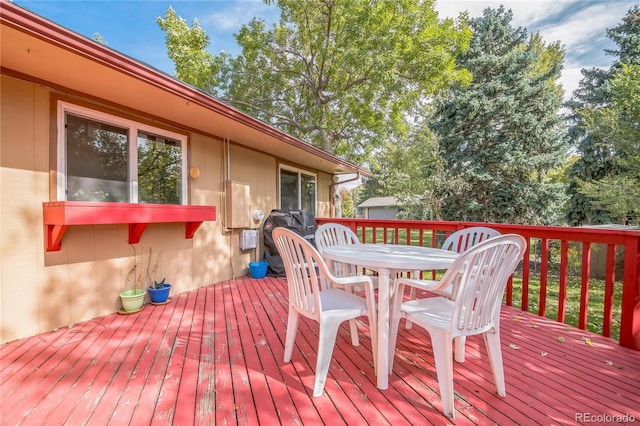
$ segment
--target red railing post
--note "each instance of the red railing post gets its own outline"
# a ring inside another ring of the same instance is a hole
[[[539,303],[538,316],[544,316],[546,311],[547,284],[548,274],[549,248],[549,242],[547,238],[542,238],[541,243],[541,254],[540,277]]]
[[[587,329],[588,304],[588,299],[589,281],[591,261],[591,246],[589,242],[583,242],[582,247],[582,270],[581,283],[579,316],[578,321],[578,327],[581,329]]]
[[[611,337],[611,331],[613,319],[614,290],[615,278],[615,271],[616,249],[615,244],[608,244],[607,247],[606,268],[605,277],[604,311],[603,316],[603,327],[602,334],[606,337]]]
[[[558,322],[564,323],[565,320],[566,310],[567,284],[568,280],[568,250],[569,244],[567,240],[563,239],[561,242],[560,255],[559,289],[558,312]]]
[[[623,281],[620,337],[619,341],[622,346],[628,347],[633,349],[640,350],[640,237],[634,237],[629,236],[625,240],[624,272]]]
[[[531,241],[527,237],[527,247],[524,256],[522,266],[522,271],[521,304],[521,310],[528,311],[529,285],[530,269]]]

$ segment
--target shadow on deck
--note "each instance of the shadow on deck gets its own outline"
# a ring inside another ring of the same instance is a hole
[[[407,425],[452,423],[442,414],[429,338],[419,327],[400,331],[393,374],[386,391],[376,389],[367,321],[359,322],[362,334],[360,347],[351,347],[348,326],[341,326],[323,397],[312,399],[317,333],[316,323],[302,320],[291,364],[282,363],[287,311],[286,281],[276,278],[252,279],[244,277],[174,296],[168,305],[149,305],[134,315],[110,315],[0,346],[0,425],[60,424],[155,424],[230,424],[253,425],[294,424]],[[467,339],[466,360],[462,365],[455,362],[456,424],[530,424],[627,423],[640,422],[640,352],[627,349],[604,337],[503,306],[501,332],[507,391],[507,398],[497,396],[482,339],[476,336]]]

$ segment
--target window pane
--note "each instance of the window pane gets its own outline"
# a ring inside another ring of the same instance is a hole
[[[281,209],[299,209],[298,202],[298,173],[281,169],[280,172],[280,189]]]
[[[316,181],[314,176],[304,175],[306,174],[301,174],[302,186],[302,198],[301,200],[302,204],[301,208],[309,211],[313,214],[314,218],[316,214],[315,210],[316,204]]]
[[[175,140],[144,132],[139,132],[137,141],[138,157],[138,202],[143,203],[181,204],[182,172],[182,150],[180,141]]]
[[[67,114],[66,119],[67,200],[78,201],[96,201],[127,202],[129,198],[128,171],[128,130],[85,118]]]

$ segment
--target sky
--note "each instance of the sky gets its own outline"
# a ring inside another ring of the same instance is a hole
[[[156,17],[163,17],[168,7],[172,6],[179,16],[191,24],[195,18],[210,38],[209,52],[216,54],[223,50],[234,55],[241,53],[233,35],[254,17],[261,18],[269,25],[279,21],[279,10],[274,6],[266,6],[262,0],[175,0],[171,1],[157,0],[12,0],[18,5],[76,32],[91,38],[98,32],[109,47],[154,67],[170,75],[174,73],[173,63],[167,55],[164,34],[156,22]],[[526,28],[529,34],[539,32],[544,42],[548,44],[558,41],[565,49],[565,58],[561,81],[565,91],[565,99],[569,98],[581,79],[581,69],[595,67],[608,68],[616,58],[606,54],[603,50],[617,48],[606,36],[606,30],[617,26],[630,9],[640,1],[568,0],[514,0],[494,1],[472,0],[438,0],[435,7],[441,18],[458,16],[461,11],[469,11],[470,17],[478,17],[486,7],[497,8],[502,4],[513,12],[512,26]]]

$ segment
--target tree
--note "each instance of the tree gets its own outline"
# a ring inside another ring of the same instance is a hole
[[[169,55],[176,64],[177,77],[218,96],[229,103],[287,132],[327,151],[359,164],[365,163],[373,151],[412,126],[408,113],[416,104],[454,81],[468,80],[468,74],[455,67],[455,55],[465,49],[471,35],[462,18],[457,22],[450,19],[439,21],[431,0],[371,1],[333,0],[264,0],[270,4],[277,4],[281,11],[280,22],[268,29],[263,21],[254,19],[234,35],[243,52],[235,58],[227,54],[211,55],[205,51],[209,39],[195,20],[191,28],[169,8],[164,19],[157,20],[166,34]]]
[[[617,172],[595,181],[577,180],[579,192],[591,199],[594,206],[605,211],[619,223],[640,223],[640,90],[640,65],[627,65],[623,63],[618,71],[614,73],[610,85],[611,102],[608,107],[585,109],[579,111],[587,130],[610,149],[617,166]]]
[[[468,69],[474,75],[470,87],[456,86],[439,101],[436,112],[437,120],[432,127],[439,137],[439,146],[444,162],[444,174],[446,181],[456,182],[454,186],[442,188],[442,214],[445,219],[540,224],[557,223],[563,201],[563,186],[549,178],[549,173],[561,166],[566,156],[565,129],[559,111],[562,104],[562,93],[557,81],[560,75],[563,52],[558,42],[546,46],[537,33],[528,38],[526,29],[511,27],[512,13],[501,7],[496,10],[489,8],[484,10],[483,16],[470,21],[474,34],[468,51],[458,59],[459,65]]]
[[[571,101],[566,104],[573,111],[570,117],[571,125],[569,133],[572,143],[580,157],[574,164],[570,172],[570,183],[568,187],[570,205],[567,215],[568,222],[573,225],[609,223],[616,220],[602,204],[588,195],[593,192],[581,190],[591,183],[610,179],[620,172],[620,166],[614,146],[610,143],[611,139],[603,138],[606,133],[597,129],[597,121],[585,122],[586,117],[593,117],[596,110],[610,107],[612,100],[610,79],[620,70],[622,63],[640,66],[640,6],[633,6],[617,27],[607,30],[607,36],[618,45],[618,51],[607,50],[606,52],[618,58],[608,70],[594,69],[582,70],[583,77],[578,88],[573,94]],[[590,111],[586,116],[582,111]]]
[[[355,207],[353,197],[350,191],[346,189],[342,189],[340,192],[342,212],[342,217],[348,218],[351,217],[355,217]]]
[[[390,143],[384,155],[384,162],[387,166],[388,172],[386,179],[386,185],[389,189],[387,195],[393,195],[401,208],[400,218],[407,219],[442,220],[441,211],[440,195],[444,190],[455,186],[456,178],[444,179],[444,162],[438,152],[438,140],[426,126],[418,130],[400,143]]]

